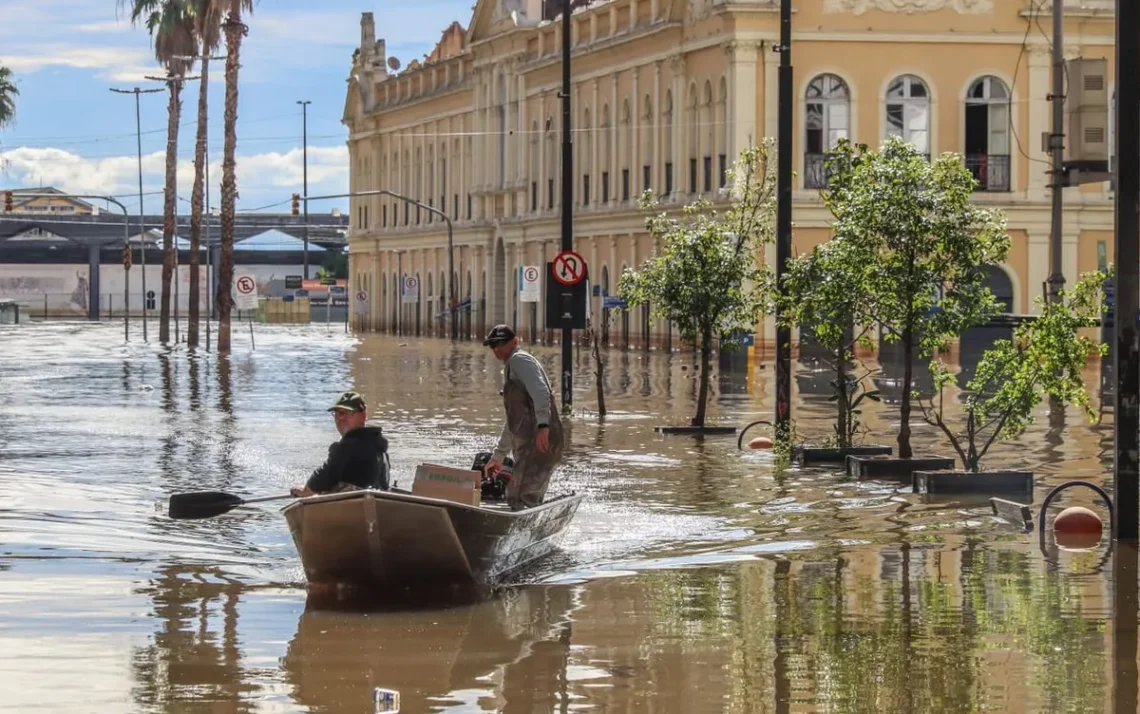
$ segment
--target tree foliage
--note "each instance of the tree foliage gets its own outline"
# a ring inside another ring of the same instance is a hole
[[[648,191],[642,200],[642,209],[653,213],[645,220],[648,231],[660,243],[660,250],[637,269],[627,269],[618,282],[618,291],[629,307],[650,304],[652,317],[670,320],[684,340],[698,345],[701,352],[701,381],[695,425],[703,427],[708,394],[709,358],[715,340],[722,340],[735,331],[752,329],[762,314],[770,309],[773,282],[771,270],[759,262],[760,247],[775,240],[775,154],[773,141],[768,140],[762,145],[744,150],[728,178],[729,208],[723,215],[714,210],[712,202],[703,199],[682,209],[680,216],[670,216]]]
[[[899,457],[912,457],[909,426],[915,350],[924,358],[945,347],[949,339],[968,327],[985,321],[999,312],[998,303],[985,285],[987,267],[999,265],[1008,255],[1009,241],[1002,212],[973,204],[970,199],[977,182],[958,154],[946,153],[931,162],[912,145],[892,136],[876,151],[841,140],[829,164],[828,204],[835,218],[835,234],[856,245],[858,253],[869,257],[864,274],[868,315],[883,328],[885,340],[902,342],[904,369],[899,439]]]
[[[11,69],[0,65],[0,128],[3,128],[12,122],[15,116],[15,99],[19,94],[19,90],[15,83]]]
[[[1080,329],[1096,326],[1105,309],[1101,291],[1109,273],[1095,271],[1083,275],[1071,291],[1062,291],[1055,303],[1038,298],[1041,316],[1017,326],[1012,340],[999,340],[985,354],[961,398],[964,427],[956,432],[948,422],[944,407],[946,387],[956,384],[956,378],[939,358],[929,364],[936,391],[928,401],[918,400],[925,421],[943,431],[968,471],[978,472],[981,460],[996,441],[1012,439],[1021,434],[1033,420],[1033,412],[1048,394],[1064,404],[1075,404],[1084,410],[1091,422],[1097,417],[1084,386],[1082,372],[1091,354],[1104,355],[1108,347],[1080,334]]]
[[[810,333],[820,345],[830,353],[828,362],[837,375],[830,383],[835,392],[831,400],[836,403],[837,414],[834,428],[834,441],[839,448],[850,447],[859,428],[859,407],[864,400],[879,401],[878,392],[861,389],[861,378],[848,374],[848,366],[857,345],[871,346],[870,333],[872,319],[869,308],[869,266],[873,255],[864,244],[847,240],[840,234],[831,240],[815,247],[812,251],[789,262],[778,299],[781,304],[781,320],[789,327],[796,325]],[[825,193],[825,203],[831,198]]]

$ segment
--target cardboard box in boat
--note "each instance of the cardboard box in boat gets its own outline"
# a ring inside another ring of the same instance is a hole
[[[425,463],[418,466],[412,488],[413,495],[428,497],[476,506],[481,504],[481,472],[469,469],[461,469],[434,464]]]

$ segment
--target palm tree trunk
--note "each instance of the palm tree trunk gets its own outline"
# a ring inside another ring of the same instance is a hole
[[[171,284],[175,267],[175,248],[174,244],[175,226],[178,129],[180,121],[181,103],[181,79],[177,78],[168,82],[169,97],[168,110],[168,133],[165,166],[165,186],[163,248],[163,263],[160,302],[160,326],[159,341],[164,344],[170,342]]]
[[[225,75],[224,142],[221,196],[221,252],[216,301],[219,315],[218,346],[219,353],[229,353],[231,344],[231,331],[230,318],[232,306],[234,219],[237,193],[235,167],[237,104],[238,100],[238,74],[241,37],[244,33],[244,26],[241,21],[241,9],[240,0],[232,0],[230,12],[224,29],[226,38],[227,52]]]
[[[199,342],[200,296],[199,272],[200,268],[200,247],[204,194],[204,175],[206,148],[208,113],[208,86],[209,64],[208,60],[203,60],[200,75],[200,88],[194,168],[194,182],[191,199],[190,275],[189,290],[189,321],[187,333],[187,344],[189,348],[196,348]],[[208,52],[204,47],[202,55],[206,56]]]

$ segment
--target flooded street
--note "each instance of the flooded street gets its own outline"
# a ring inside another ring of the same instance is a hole
[[[0,712],[369,712],[374,686],[399,690],[404,712],[569,712],[1104,712],[1112,705],[1111,571],[1104,550],[1042,554],[1035,540],[993,520],[987,501],[926,501],[893,483],[851,481],[835,468],[776,470],[771,452],[738,452],[735,437],[660,437],[652,426],[685,423],[695,410],[695,372],[691,355],[609,351],[606,420],[598,421],[588,354],[580,350],[570,448],[550,488],[587,494],[558,552],[507,590],[475,605],[347,610],[308,599],[303,572],[278,504],[266,504],[205,521],[172,521],[164,513],[170,493],[220,489],[251,497],[284,493],[320,464],[337,433],[325,410],[340,391],[356,388],[389,438],[395,480],[407,488],[416,465],[425,461],[468,467],[476,451],[491,449],[501,425],[500,364],[479,344],[379,335],[356,337],[323,327],[258,326],[254,351],[241,325],[231,359],[122,340],[122,325],[41,323],[0,330]],[[1033,469],[1037,474],[1036,508],[1049,487],[1078,477],[1104,484],[1111,471],[1111,420],[1092,427],[1076,410],[1049,418],[1043,406],[1037,423],[1017,442],[996,445],[985,465]],[[739,427],[772,414],[773,365],[739,357],[714,380],[713,418]],[[831,431],[827,376],[797,364],[795,417],[800,435],[821,440]],[[894,445],[898,407],[884,403],[864,414],[875,443]],[[953,451],[916,417],[915,451],[954,456]],[[557,380],[558,347],[534,349]],[[1092,503],[1079,492],[1063,499],[1066,505]],[[1087,375],[1096,402],[1099,369]]]

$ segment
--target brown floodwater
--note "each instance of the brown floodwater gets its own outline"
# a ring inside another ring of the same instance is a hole
[[[834,468],[777,469],[771,452],[740,452],[730,438],[660,437],[653,425],[685,422],[694,409],[695,383],[692,355],[613,351],[608,354],[607,419],[598,420],[587,354],[579,353],[572,444],[551,488],[587,494],[556,555],[478,603],[338,603],[311,600],[284,520],[273,503],[206,521],[170,521],[164,501],[173,492],[222,488],[250,496],[275,494],[304,480],[336,435],[325,409],[344,388],[361,390],[390,438],[396,478],[406,480],[423,460],[467,466],[475,452],[492,446],[500,424],[499,365],[476,343],[371,335],[359,338],[321,327],[258,326],[255,351],[240,329],[231,359],[123,340],[119,326],[49,323],[0,328],[0,712],[368,712],[376,686],[400,691],[404,712],[1088,712],[1121,711],[1120,690],[1135,692],[1135,661],[1115,663],[1112,561],[1105,550],[1059,551],[996,521],[983,501],[925,500],[894,484],[850,481]],[[1044,409],[1025,437],[996,447],[986,466],[1028,468],[1037,472],[1037,504],[1048,487],[1076,477],[1105,484],[1111,471],[1111,419],[1096,427],[1074,410],[1050,417]],[[711,411],[716,420],[738,426],[772,414],[773,365],[738,355],[718,367]],[[795,415],[801,436],[818,439],[830,432],[827,375],[797,363]],[[898,419],[889,377],[880,379],[888,403],[868,408],[869,440],[893,445]],[[952,455],[933,429],[917,426],[917,450]],[[559,348],[535,348],[556,380]],[[1092,364],[1088,377],[1099,404],[1099,367]],[[1094,505],[1082,493],[1063,503]]]

